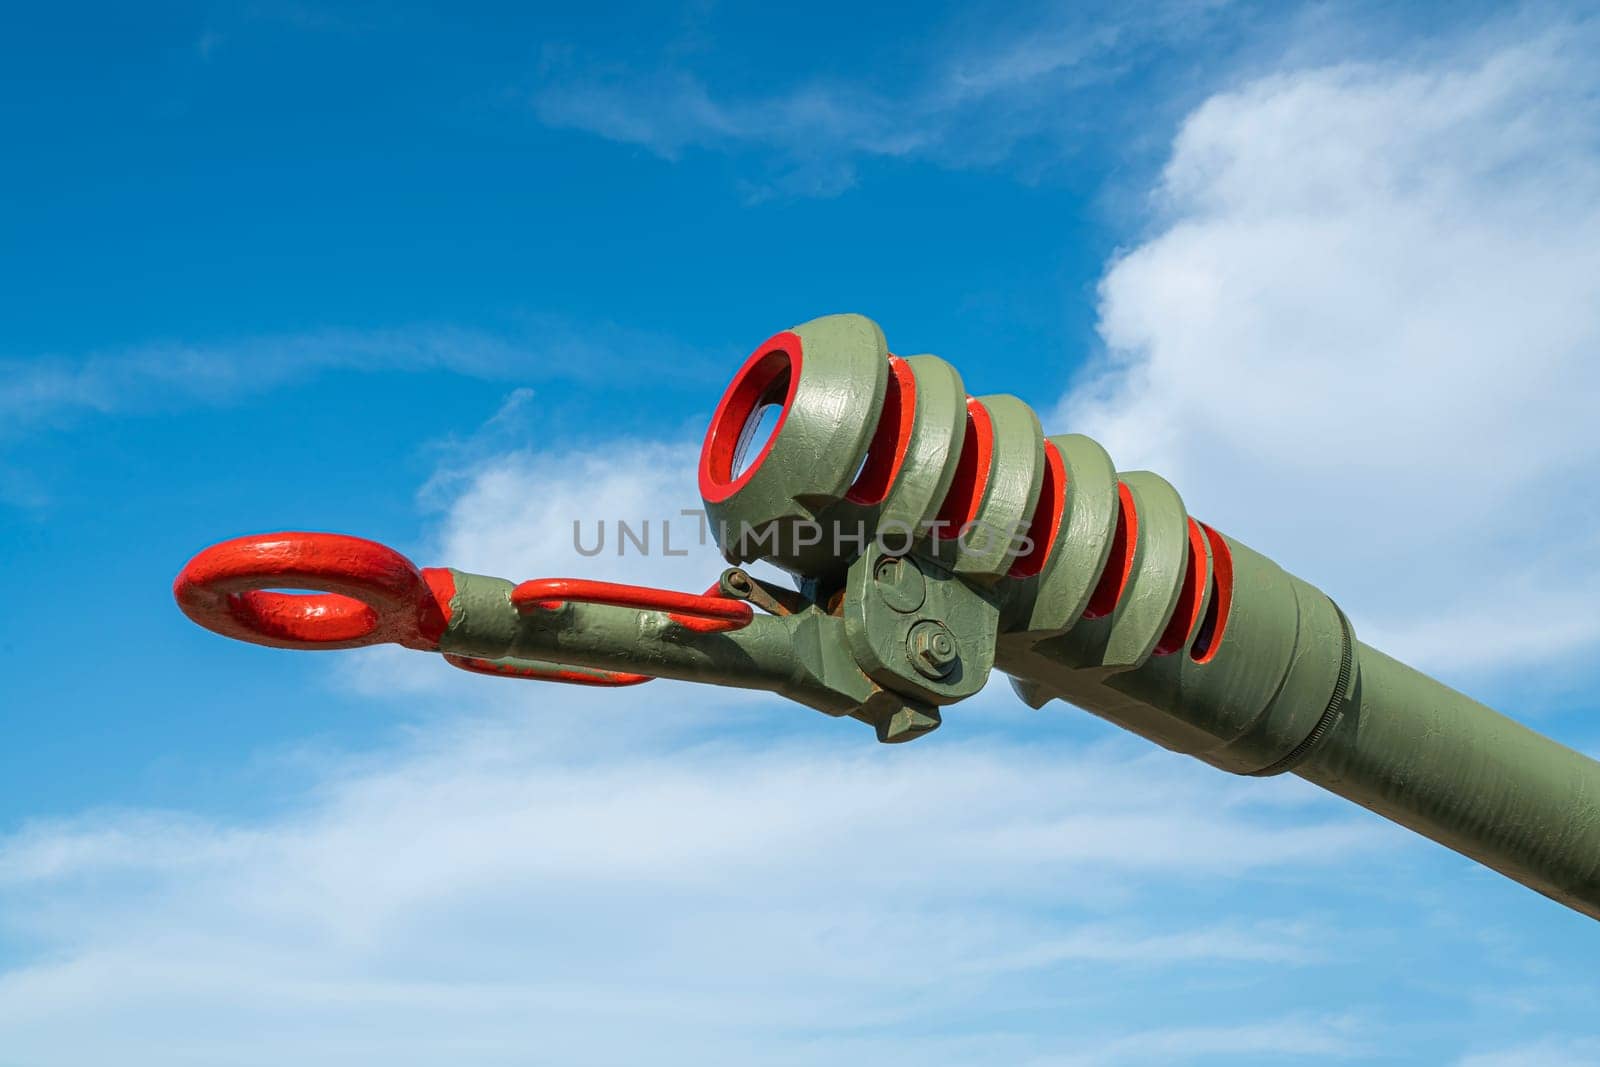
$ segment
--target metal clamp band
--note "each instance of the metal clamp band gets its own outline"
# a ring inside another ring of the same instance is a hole
[[[1340,665],[1335,685],[1325,710],[1309,734],[1285,756],[1261,769],[1246,773],[1254,777],[1268,777],[1282,774],[1298,766],[1332,729],[1340,717],[1348,701],[1355,673],[1353,629],[1342,610],[1329,598],[1340,623],[1341,631],[1341,648]]]

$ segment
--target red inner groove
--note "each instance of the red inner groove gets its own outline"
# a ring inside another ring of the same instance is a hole
[[[1083,616],[1087,619],[1101,618],[1112,613],[1130,581],[1136,553],[1138,530],[1138,517],[1131,491],[1125,483],[1118,482],[1119,511],[1110,555]]]
[[[1210,661],[1220,647],[1229,617],[1233,587],[1233,572],[1231,555],[1225,539],[1208,525],[1200,523],[1211,546],[1213,566],[1212,570],[1210,603],[1190,652],[1193,659],[1201,664]]]
[[[699,469],[699,485],[702,496],[713,503],[727,500],[745,484],[762,465],[782,431],[797,392],[801,373],[802,341],[793,332],[776,334],[757,349],[739,370],[723,395],[713,416],[703,444]],[[782,409],[778,420],[759,454],[750,461],[737,479],[733,478],[732,469],[740,437],[752,415],[768,400],[775,401],[779,391],[782,395]]]
[[[954,478],[935,521],[940,524],[934,527],[931,535],[936,539],[949,539],[958,537],[963,529],[976,518],[980,510],[989,477],[993,450],[993,430],[990,416],[981,403],[969,396],[966,401],[966,424],[963,444]]]
[[[1155,655],[1167,655],[1181,650],[1200,619],[1200,608],[1205,602],[1202,594],[1210,576],[1205,570],[1205,536],[1199,524],[1192,517],[1188,521],[1188,545],[1186,569],[1180,594],[1171,619],[1153,651]]]
[[[913,371],[905,360],[890,355],[888,381],[881,413],[862,468],[846,494],[847,499],[857,504],[876,505],[886,498],[900,472],[909,449],[916,408],[915,382]]]
[[[1066,475],[1063,461],[1057,448],[1053,443],[1046,441],[1044,447],[1046,470],[1037,504],[1026,534],[1031,543],[1031,549],[1014,560],[1008,575],[1017,578],[1027,578],[1036,575],[1041,571],[1049,557],[1060,531],[1066,488]]]

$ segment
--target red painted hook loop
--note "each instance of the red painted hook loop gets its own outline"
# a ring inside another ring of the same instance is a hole
[[[192,621],[219,634],[255,644],[294,649],[344,649],[391,642],[422,650],[436,650],[447,621],[452,582],[446,570],[419,571],[410,560],[382,544],[346,535],[288,532],[244,537],[210,546],[191,559],[174,583],[173,592],[179,606]],[[317,590],[309,595],[268,591],[286,588]]]
[[[526,581],[514,588],[509,599],[520,614],[559,609],[566,602],[588,603],[666,612],[676,624],[697,632],[712,633],[741,629],[754,618],[750,604],[707,593],[700,595],[601,581],[555,578]],[[461,670],[493,676],[601,687],[626,687],[654,680],[650,675],[515,658],[493,659],[447,654],[445,660]]]
[[[695,632],[714,633],[742,629],[753,620],[753,610],[747,602],[706,594],[692,594],[624,584],[580,579],[551,578],[526,581],[515,587],[510,596],[511,603],[522,614],[556,609],[564,602],[587,603],[665,612],[678,625]]]
[[[651,675],[602,670],[561,664],[544,664],[533,661],[510,659],[496,660],[448,654],[443,657],[450,665],[470,672],[495,676],[529,680],[550,681],[596,687],[622,687],[635,685],[654,680]]]

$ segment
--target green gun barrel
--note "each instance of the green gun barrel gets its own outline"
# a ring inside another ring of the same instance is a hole
[[[1176,489],[1152,472],[1118,472],[1100,445],[1079,434],[1045,437],[1036,414],[1016,396],[968,397],[956,369],[935,356],[893,357],[878,326],[860,315],[832,315],[783,331],[761,345],[735,376],[712,416],[697,472],[709,522],[731,569],[703,595],[576,579],[507,580],[415,565],[386,546],[339,534],[273,533],[216,544],[193,558],[173,586],[180,607],[196,622],[229,637],[282,648],[337,649],[387,642],[444,655],[454,667],[511,678],[625,687],[664,677],[768,691],[827,714],[870,723],[881,742],[908,742],[942,725],[941,709],[976,694],[998,668],[1032,707],[1063,699],[1166,747],[1236,774],[1265,777],[1293,772],[1592,917],[1600,918],[1600,765],[1363,644],[1331,598],[1245,545],[1190,517]],[[737,568],[760,559],[793,574],[799,591],[780,589]]]
[[[1189,517],[1175,488],[1150,472],[1117,472],[1101,446],[1079,434],[1045,438],[1031,409],[1012,396],[966,398],[955,370],[934,357],[892,358],[876,325],[858,316],[829,316],[778,335],[758,350],[725,395],[708,434],[699,477],[729,560],[767,559],[817,587],[819,600],[842,584],[846,625],[858,642],[891,646],[898,635],[884,618],[899,616],[903,631],[932,620],[950,628],[969,676],[999,667],[1031,706],[1062,699],[1173,749],[1239,775],[1295,773],[1591,916],[1600,918],[1600,763],[1528,729],[1357,640],[1348,619],[1327,595],[1240,543]],[[908,566],[943,591],[938,612],[872,610],[899,595]],[[936,704],[950,694],[900,663],[873,664],[868,672],[885,685]],[[763,444],[748,432],[765,404],[780,408],[777,431]],[[882,590],[871,576],[896,559],[894,584]],[[781,388],[751,389],[753,368]]]

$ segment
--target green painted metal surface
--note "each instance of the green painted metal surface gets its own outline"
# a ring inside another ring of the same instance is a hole
[[[1102,447],[1079,434],[1043,437],[1037,416],[1015,396],[966,397],[958,372],[934,355],[897,359],[870,319],[831,315],[777,334],[754,352],[718,405],[700,462],[699,481],[714,534],[730,564],[764,560],[794,575],[792,592],[730,568],[707,596],[561,580],[523,583],[441,569],[420,570],[382,546],[334,535],[286,534],[228,542],[198,555],[174,588],[190,617],[226,635],[282,647],[335,648],[385,641],[442,652],[467,670],[589,684],[634,685],[657,676],[770,691],[831,715],[858,718],[886,742],[909,741],[941,725],[941,710],[977,692],[998,668],[1030,706],[1069,702],[1173,750],[1242,776],[1299,775],[1593,917],[1600,918],[1600,765],[1361,643],[1331,597],[1242,543],[1190,518],[1177,490],[1154,472],[1118,472]],[[269,591],[297,587],[332,591],[307,598]]]

